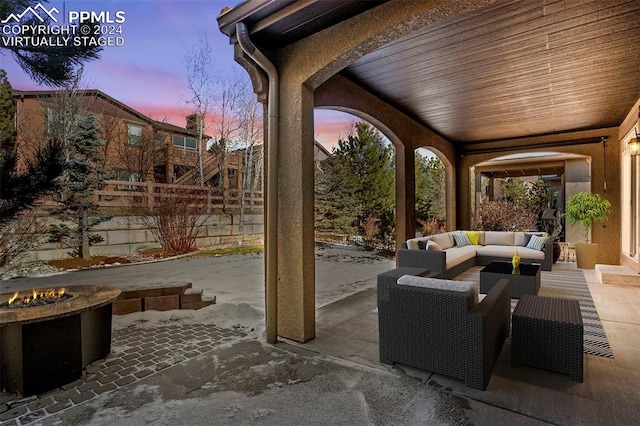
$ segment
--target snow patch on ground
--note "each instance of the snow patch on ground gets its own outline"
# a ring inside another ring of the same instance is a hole
[[[114,330],[123,329],[132,326],[146,328],[155,328],[165,326],[188,324],[209,324],[224,328],[244,331],[251,338],[262,338],[265,331],[264,318],[264,309],[258,308],[247,303],[223,303],[213,305],[197,310],[146,311],[114,316],[112,322]]]

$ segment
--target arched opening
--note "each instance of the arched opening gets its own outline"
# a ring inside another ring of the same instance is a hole
[[[315,268],[316,272],[316,306],[320,307],[348,294],[371,288],[377,274],[389,269],[392,265],[396,242],[395,227],[396,222],[395,211],[396,202],[395,179],[395,150],[393,144],[376,126],[358,116],[333,110],[316,110],[314,111],[316,151],[317,155],[314,173],[314,221],[316,244]],[[345,260],[340,274],[325,270],[324,260],[339,258]],[[330,275],[331,279],[325,279],[325,275]]]
[[[582,242],[582,232],[579,227],[568,224],[563,217],[566,201],[571,195],[583,191],[591,191],[591,156],[558,152],[527,152],[496,157],[479,163],[471,167],[470,174],[475,177],[470,180],[472,199],[472,205],[470,223],[482,229],[501,230],[511,229],[541,231],[547,232],[562,247],[559,255],[563,260],[574,261],[572,250],[575,242]]]
[[[429,235],[440,233],[447,230],[447,169],[445,164],[435,152],[427,148],[419,148],[415,150],[415,205],[417,226],[417,230],[416,234]]]

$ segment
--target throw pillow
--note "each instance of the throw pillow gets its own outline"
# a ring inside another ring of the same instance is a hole
[[[428,250],[435,251],[442,251],[442,248],[435,242],[431,240],[429,240],[426,245],[426,249]]]
[[[526,246],[528,248],[529,248],[542,251],[544,248],[545,243],[547,242],[548,238],[544,237],[540,237],[536,235],[532,235],[531,238]]]
[[[471,245],[471,242],[467,236],[466,233],[458,232],[460,233],[454,233],[453,236],[455,243],[456,246],[461,247],[469,245]]]
[[[515,232],[514,242],[514,246],[518,246],[525,247],[529,241],[532,234],[533,233],[527,233],[517,231],[519,232]]]
[[[417,240],[418,249],[423,250],[425,250],[427,245],[427,242],[429,241],[420,240],[418,242]]]
[[[465,232],[468,238],[472,245],[478,245],[480,236],[480,232],[478,231],[467,231]]]

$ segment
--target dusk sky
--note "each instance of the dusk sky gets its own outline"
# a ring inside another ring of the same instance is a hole
[[[126,19],[121,25],[124,45],[104,47],[99,60],[86,63],[83,87],[96,88],[152,118],[158,120],[166,119],[170,123],[181,126],[186,125],[184,117],[190,113],[190,107],[185,101],[190,98],[186,79],[185,54],[197,44],[200,35],[206,30],[214,55],[214,74],[231,75],[233,67],[246,74],[233,59],[233,50],[228,38],[218,30],[216,18],[224,7],[238,5],[238,0],[168,0],[92,1],[71,0],[63,1],[53,0],[43,4],[49,11],[54,6],[59,10],[58,22],[69,16],[70,11],[108,12],[113,20],[118,11],[123,11]],[[334,111],[315,110],[315,138],[330,150],[339,137],[346,137],[348,127],[356,118],[350,115]],[[0,68],[5,70],[14,89],[23,90],[51,89],[45,86],[39,86],[28,77],[16,63],[10,53],[3,49],[0,52]]]

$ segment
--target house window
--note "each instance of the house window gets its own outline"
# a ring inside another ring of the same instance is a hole
[[[141,145],[143,128],[139,125],[128,123],[127,122],[128,137],[128,141],[129,145],[139,146]]]
[[[177,147],[185,148],[190,149],[196,149],[197,145],[197,142],[195,138],[185,137],[186,136],[173,135],[173,145]]]

